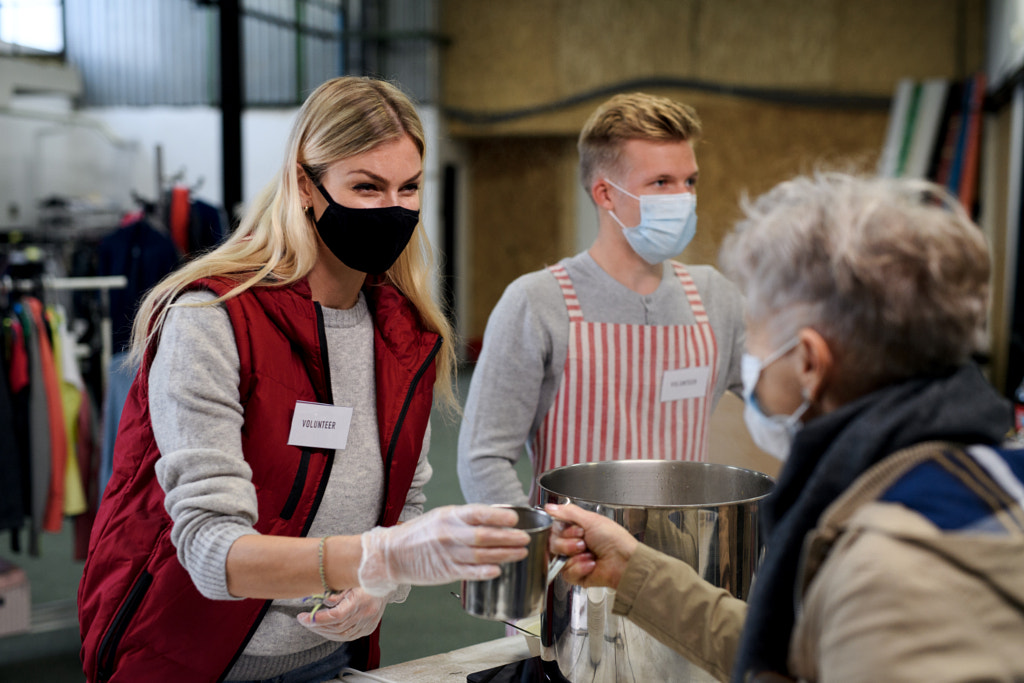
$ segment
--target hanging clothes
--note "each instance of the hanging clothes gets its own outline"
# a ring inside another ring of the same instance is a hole
[[[32,502],[32,454],[29,429],[17,427],[29,424],[29,359],[23,326],[16,313],[11,308],[4,317],[4,348],[7,353],[8,385],[10,390],[14,440],[17,453],[17,469],[20,480],[19,486],[22,515],[24,522],[17,527],[11,527],[10,545],[13,552],[21,552],[21,538],[20,529],[31,520]]]
[[[114,354],[111,358],[108,374],[107,388],[104,400],[101,433],[101,448],[98,486],[98,496],[100,500],[112,473],[113,465],[113,451],[122,409],[125,404],[138,368],[128,363],[129,353],[127,351]]]
[[[86,511],[76,516],[74,522],[75,534],[73,559],[84,561],[87,555],[89,539],[99,503],[99,474],[101,455],[98,441],[97,412],[94,407],[89,393],[85,391],[78,417],[78,439],[76,452],[78,460],[78,466],[87,506]]]
[[[136,307],[146,292],[177,267],[180,261],[180,253],[174,242],[165,231],[157,229],[146,218],[115,230],[101,240],[98,249],[98,276],[124,275],[129,281],[124,289],[112,290],[110,294],[110,313],[113,331],[113,353],[127,349],[130,343],[131,327]]]
[[[7,359],[12,357],[12,353],[4,353],[4,362],[0,362],[0,531],[9,530],[16,532],[23,527],[25,520],[25,513],[22,495],[22,459],[15,428],[15,408],[11,390]],[[5,334],[4,345],[6,350],[8,343]]]
[[[102,417],[98,496],[100,497],[112,470],[114,441],[127,392],[123,387],[125,383],[130,384],[134,377],[134,369],[124,367],[123,360],[130,345],[132,324],[137,307],[146,292],[177,267],[181,259],[178,248],[167,233],[154,227],[148,220],[142,219],[117,229],[101,241],[98,250],[98,275],[124,275],[127,280],[127,287],[110,292],[110,316],[112,328],[112,357],[107,372],[107,386]]]
[[[12,307],[20,321],[26,350],[28,370],[26,423],[30,447],[29,480],[30,484],[29,499],[30,503],[29,554],[37,557],[40,551],[39,540],[47,507],[51,462],[51,435],[49,425],[49,411],[42,366],[41,353],[38,340],[39,334],[28,308],[22,301]]]
[[[172,240],[182,254],[188,254],[190,250],[189,246],[190,204],[190,191],[188,187],[181,185],[175,185],[170,191],[168,209],[168,225]]]
[[[25,297],[22,302],[27,306],[36,329],[35,339],[38,346],[43,389],[47,408],[46,415],[50,437],[49,444],[50,473],[42,525],[42,530],[56,533],[61,530],[63,519],[65,472],[67,464],[67,439],[65,431],[63,406],[57,368],[42,302],[34,297]]]
[[[66,448],[66,458],[64,484],[63,511],[64,516],[75,516],[83,513],[88,509],[77,458],[79,414],[82,408],[84,385],[74,352],[74,343],[67,331],[66,315],[61,305],[47,309],[47,317],[52,334],[54,355],[63,413]]]
[[[228,222],[225,214],[222,209],[201,200],[193,199],[191,203],[188,239],[188,251],[190,255],[200,251],[204,251],[217,246],[226,238]]]

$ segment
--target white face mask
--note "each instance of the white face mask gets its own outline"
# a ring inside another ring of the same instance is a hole
[[[625,194],[640,201],[640,223],[633,227],[626,227],[613,212],[609,212],[612,217],[623,229],[623,234],[635,252],[651,265],[655,265],[679,254],[696,235],[696,197],[693,193],[633,195],[610,180],[604,179],[611,185]]]
[[[743,386],[743,397],[745,401],[744,419],[753,440],[757,446],[781,461],[785,461],[789,454],[794,437],[802,426],[800,419],[810,406],[810,400],[806,398],[792,415],[765,415],[758,405],[754,392],[763,369],[780,358],[800,343],[798,338],[794,338],[763,360],[749,354],[744,353],[741,360],[741,374]]]

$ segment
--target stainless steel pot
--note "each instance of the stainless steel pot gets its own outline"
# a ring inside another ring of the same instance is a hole
[[[758,502],[770,493],[775,483],[771,477],[759,472],[716,464],[654,460],[631,460],[572,465],[551,470],[538,478],[542,503],[572,503],[615,520],[644,544],[689,563],[706,580],[745,600],[763,547],[758,518]],[[629,681],[714,681],[708,674],[624,618],[613,615],[614,591],[573,586],[558,576],[548,589],[541,629],[542,659],[554,661],[570,683]]]

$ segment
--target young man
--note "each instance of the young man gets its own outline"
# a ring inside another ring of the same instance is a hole
[[[639,93],[615,96],[599,107],[586,122],[579,139],[581,181],[598,209],[599,233],[590,249],[543,270],[522,276],[509,285],[490,316],[468,396],[459,440],[457,472],[467,501],[531,503],[513,468],[525,445],[533,464],[534,479],[546,470],[573,463],[620,459],[707,459],[709,418],[724,390],[741,391],[740,362],[743,346],[742,299],[736,287],[710,266],[685,266],[669,259],[678,255],[695,235],[697,167],[694,145],[702,129],[694,109],[664,98]]]

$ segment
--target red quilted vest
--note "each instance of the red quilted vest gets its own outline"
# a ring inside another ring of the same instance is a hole
[[[159,454],[153,435],[148,406],[148,372],[154,348],[149,349],[122,412],[114,455],[114,469],[94,524],[78,599],[84,669],[88,682],[221,681],[258,626],[270,602],[263,600],[216,601],[203,598],[178,560],[170,539],[171,521],[164,508],[164,496],[153,471]],[[240,394],[244,408],[243,449],[257,492],[259,533],[286,536],[304,536],[316,514],[333,461],[334,451],[314,451],[285,445],[296,400],[331,402],[321,314],[305,280],[290,287],[257,287],[226,302],[241,361]],[[418,461],[431,408],[436,356],[442,342],[438,334],[424,330],[411,303],[390,284],[369,284],[365,290],[373,319],[377,412],[385,476],[383,509],[379,524],[394,525],[401,513]],[[367,652],[366,668],[379,665],[378,632],[354,649]],[[234,282],[219,278],[198,281],[192,286],[226,294]]]

